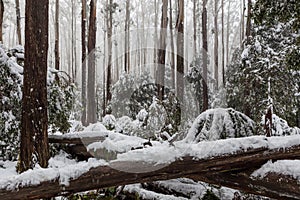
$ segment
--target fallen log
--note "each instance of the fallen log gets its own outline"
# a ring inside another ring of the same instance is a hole
[[[77,178],[69,181],[69,185],[60,185],[58,177],[52,180],[46,181],[36,185],[30,185],[13,189],[0,189],[0,199],[32,199],[47,198],[60,195],[114,186],[145,182],[151,182],[161,180],[165,180],[183,177],[193,178],[199,180],[216,184],[232,187],[236,189],[243,190],[255,194],[261,194],[273,198],[300,199],[299,193],[297,180],[284,182],[284,193],[279,195],[278,188],[267,180],[252,180],[246,177],[240,176],[240,171],[246,171],[250,169],[257,169],[269,160],[290,159],[300,159],[300,145],[298,144],[285,148],[272,148],[274,149],[264,148],[252,149],[245,152],[243,151],[233,152],[230,154],[201,159],[196,159],[192,156],[188,156],[178,159],[166,166],[155,171],[136,173],[131,173],[124,171],[119,171],[108,166],[101,166],[91,169]],[[124,167],[146,167],[153,163],[130,161],[124,162],[114,162],[114,166],[121,165]],[[261,188],[266,188],[263,193],[257,192],[256,184]],[[278,180],[281,178],[287,178],[284,176],[276,175]],[[255,184],[251,188],[249,184]],[[234,177],[232,174],[236,174]]]

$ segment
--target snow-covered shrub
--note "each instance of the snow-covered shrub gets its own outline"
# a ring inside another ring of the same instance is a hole
[[[0,159],[7,159],[12,160],[17,158],[16,155],[17,155],[19,140],[19,131],[21,116],[21,104],[22,92],[23,72],[23,68],[14,62],[13,58],[9,58],[4,50],[0,47],[0,155]]]
[[[281,118],[275,114],[273,114],[272,117],[272,136],[280,136],[291,135],[300,134],[300,128],[296,127],[290,127],[287,122],[287,121]],[[263,127],[265,123],[265,116],[262,117],[261,126]]]
[[[7,57],[7,52],[0,46],[0,154],[0,159],[9,160],[15,160],[17,159],[19,144],[20,127],[22,104],[23,69],[23,67],[17,64],[15,54],[11,54]],[[74,101],[74,92],[75,86],[58,73],[60,81],[58,82],[55,81],[54,76],[57,72],[52,69],[48,69],[47,85],[48,89],[48,106],[49,130],[58,130],[65,133],[70,127],[69,119]],[[18,52],[18,56],[23,57],[21,56]]]
[[[215,109],[211,109],[204,112],[197,117],[189,131],[184,141],[191,142],[199,142],[205,140],[216,140],[221,139],[243,137],[250,136],[256,134],[255,122],[245,115],[231,108],[226,109],[222,108]]]
[[[133,129],[132,124],[132,120],[131,118],[127,116],[123,116],[123,117],[117,119],[116,122],[115,127],[117,132],[122,133],[128,135],[132,135]]]
[[[106,128],[106,129],[111,130],[115,129],[116,121],[116,117],[115,119],[114,115],[108,114],[109,115],[105,115],[103,118],[102,122],[103,124]]]
[[[67,132],[71,126],[69,120],[71,115],[73,111],[72,107],[73,108],[75,104],[75,89],[76,91],[75,85],[71,82],[69,78],[64,76],[63,74],[59,74],[59,80],[54,79],[54,75],[51,69],[47,72],[49,73],[48,77],[52,76],[53,78],[48,78],[47,86],[48,88],[48,118],[49,128],[54,132],[59,131],[63,133]]]
[[[228,67],[227,76],[227,85],[226,83],[228,106],[240,111],[246,114],[259,123],[264,112],[268,107],[270,102],[268,97],[270,96],[273,101],[273,107],[276,114],[282,118],[286,119],[292,126],[300,126],[299,117],[300,97],[295,95],[299,91],[300,75],[299,71],[300,67],[299,57],[300,53],[299,43],[300,39],[300,28],[299,17],[300,1],[293,1],[293,3],[287,3],[283,0],[274,1],[260,0],[255,3],[252,17],[254,22],[251,37],[245,43],[241,49],[236,50],[231,63]]]
[[[123,75],[117,83],[113,87],[113,97],[111,103],[112,113],[117,117],[128,116],[134,120],[140,117],[144,118],[144,123],[148,123],[149,120],[155,120],[149,117],[146,113],[149,113],[149,110],[153,102],[153,98],[158,98],[157,90],[158,85],[154,83],[154,82],[149,75],[143,75],[137,78],[129,74],[127,75]],[[181,113],[180,107],[180,103],[172,91],[167,87],[165,87],[165,93],[163,101],[159,102],[162,107],[157,110],[158,112],[162,110],[166,112],[167,119],[162,120],[165,122],[164,127],[173,127],[167,130],[171,134],[177,131],[177,127],[179,126]],[[140,113],[140,111],[145,111],[144,113]],[[154,114],[152,111],[152,117]],[[146,114],[148,116],[145,118]],[[168,125],[171,124],[171,126]],[[154,128],[157,129],[157,127]]]

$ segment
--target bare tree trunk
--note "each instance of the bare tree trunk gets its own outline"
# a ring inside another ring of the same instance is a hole
[[[130,0],[126,0],[126,11],[125,28],[125,62],[124,60],[125,68],[125,72],[129,72],[130,62],[130,31]]]
[[[109,0],[109,4],[107,6],[109,7],[108,11],[107,28],[108,47],[108,64],[107,71],[106,88],[106,105],[108,105],[111,100],[112,96],[111,92],[112,76],[111,72],[112,70],[112,32],[112,21],[113,9],[112,11],[113,0]]]
[[[230,28],[230,15],[231,1],[229,0],[228,4],[227,19],[227,27],[226,42],[226,64],[228,65],[230,61],[229,60],[229,44]]]
[[[90,16],[89,25],[88,46],[88,78],[87,95],[88,99],[87,110],[87,123],[94,123],[97,121],[96,114],[96,96],[95,92],[96,88],[95,81],[95,54],[96,34],[96,0],[91,0],[90,5]]]
[[[21,19],[20,12],[20,7],[19,0],[16,0],[15,2],[16,6],[16,10],[17,24],[17,30],[18,40],[18,44],[22,45],[21,29],[20,20]]]
[[[245,0],[243,0],[242,3],[242,9],[241,24],[241,31],[240,35],[241,33],[240,38],[240,46],[244,45],[243,44],[244,37],[245,33],[244,34],[245,26],[244,28],[245,24],[245,11],[246,9],[245,4]]]
[[[207,80],[208,82],[207,75],[208,71],[207,70],[207,53],[208,49],[207,38],[207,10],[206,8],[207,0],[203,0],[202,20],[202,32],[203,46],[202,50],[203,64],[203,82],[202,80],[203,86],[203,106],[202,110],[204,111],[208,109],[208,87]]]
[[[158,96],[161,101],[163,100],[164,92],[164,87],[165,71],[165,67],[166,47],[166,43],[167,25],[168,19],[167,14],[168,4],[168,0],[163,0],[162,9],[161,23],[160,36],[160,40],[159,44],[160,44],[158,52],[158,59],[157,63],[159,64],[157,71],[158,69],[158,76],[156,77],[158,81],[157,80],[158,86],[157,85],[158,90]]]
[[[59,0],[56,0],[55,7],[55,51],[54,49],[55,55],[55,69],[58,70],[60,69],[60,63],[59,46]],[[55,77],[58,79],[58,76]]]
[[[82,105],[82,112],[81,121],[83,125],[87,125],[86,113],[87,109],[86,100],[86,61],[86,23],[87,19],[86,8],[87,4],[86,0],[82,0],[82,16],[81,29],[81,33],[82,51],[82,91],[81,95]]]
[[[194,51],[194,57],[196,57],[197,53],[197,20],[196,16],[197,6],[197,1],[194,0],[193,3],[193,33],[194,31],[193,35],[194,45],[193,43]]]
[[[3,43],[3,22],[4,18],[3,20],[4,9],[4,5],[3,0],[0,0],[0,42]]]
[[[219,49],[218,36],[219,33],[218,28],[218,6],[219,0],[215,0],[214,3],[214,78],[216,82],[215,83],[215,89],[218,90],[219,84],[219,66],[218,47]]]
[[[176,27],[177,29],[177,80],[177,86],[176,88],[177,92],[177,96],[181,102],[183,101],[184,89],[184,78],[183,80],[184,72],[184,0],[178,0],[178,15]]]
[[[49,152],[48,135],[47,131],[48,127],[47,108],[47,86],[46,82],[47,76],[47,64],[48,42],[48,21],[49,1],[47,0],[42,1],[38,0],[26,0],[25,29],[25,56],[24,79],[22,107],[21,134],[20,159],[18,165],[18,171],[22,172],[34,167],[35,163],[37,163],[42,167],[48,167]]]
[[[247,43],[251,42],[249,40],[249,38],[251,34],[251,13],[252,5],[251,0],[248,0],[248,4],[247,8],[248,6],[247,10],[248,10],[247,16],[247,20],[246,33]]]
[[[76,57],[75,59],[74,44],[74,19],[75,21],[74,11],[75,9],[74,0],[71,0],[71,49],[72,65],[72,69],[71,67],[72,75],[72,80],[74,81],[76,77],[75,72],[75,61]]]
[[[172,22],[173,24],[173,18],[172,13],[173,15],[172,11],[173,13],[172,4],[172,0],[169,0],[170,8],[170,14],[169,19],[170,17],[169,24],[170,31],[171,45],[171,86],[174,90],[175,88],[175,54],[174,41],[173,26]]]
[[[248,0],[248,13],[247,24],[246,28],[247,28],[246,32],[246,36],[247,40],[246,43],[248,44],[250,42],[249,39],[251,27],[251,0]],[[244,114],[246,114],[246,115],[251,117],[251,105],[247,102],[245,102],[244,105]],[[249,82],[246,78],[244,85],[245,83],[246,89],[244,92],[244,96],[247,97],[250,95],[250,91],[247,86],[249,85]],[[243,61],[243,65],[246,65],[245,61],[244,63]]]
[[[155,23],[154,21],[155,25],[154,23],[155,30],[154,35],[154,51],[153,60],[155,64],[157,61],[157,47],[158,33],[157,29],[158,25],[158,20],[157,5],[157,0],[154,0],[155,14]],[[157,70],[156,63],[154,66],[154,78],[156,79]]]
[[[221,0],[222,17],[221,19],[222,23],[221,21],[222,25],[222,82],[224,88],[225,86],[225,50],[224,35],[224,28],[225,30],[224,23],[224,0]]]

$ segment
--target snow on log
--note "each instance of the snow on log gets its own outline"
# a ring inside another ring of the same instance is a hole
[[[186,151],[180,152],[185,145],[179,142],[174,144],[175,146],[160,146],[156,144],[152,147],[125,152],[117,156],[117,159],[109,162],[102,160],[90,159],[82,165],[79,163],[71,163],[63,168],[56,167],[45,169],[40,168],[25,172],[23,174],[6,177],[0,181],[0,199],[30,199],[45,198],[72,193],[114,186],[145,182],[151,182],[161,180],[167,180],[182,177],[186,177],[207,182],[226,186],[256,194],[260,194],[274,198],[283,199],[299,199],[299,180],[295,180],[296,175],[288,176],[285,174],[280,174],[276,171],[266,175],[267,178],[250,177],[252,172],[259,168],[270,160],[295,159],[300,159],[300,136],[293,136],[268,138],[255,136],[255,137],[223,140],[217,141],[202,142],[195,144],[186,144],[190,148],[185,147]],[[128,169],[136,169],[157,166],[159,162],[163,166],[151,171],[140,171],[140,173],[133,173],[125,170]],[[30,182],[27,177],[32,177],[37,174],[42,179]],[[162,153],[156,158],[148,159],[152,156],[150,152]],[[215,147],[208,152],[203,150],[209,145]],[[287,180],[282,182],[283,191],[279,190],[280,180]],[[123,171],[117,170],[118,166],[122,166]],[[170,151],[175,155],[168,159],[164,159],[171,156]],[[273,173],[274,179],[269,178]],[[223,147],[222,152],[219,148]],[[145,155],[149,152],[150,156]],[[248,172],[244,175],[243,176],[243,172]],[[178,145],[178,149],[174,148]],[[274,187],[278,183],[278,187]]]

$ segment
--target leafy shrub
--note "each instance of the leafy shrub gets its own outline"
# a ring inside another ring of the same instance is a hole
[[[0,155],[0,159],[7,160],[16,160],[17,158],[19,145],[20,127],[22,104],[23,69],[23,67],[17,64],[16,59],[13,55],[7,56],[7,52],[0,46]],[[48,106],[49,130],[54,132],[55,131],[67,132],[70,127],[69,119],[71,114],[74,103],[75,86],[64,76],[53,69],[48,69],[47,88],[48,86]],[[59,81],[55,81],[55,74],[58,74]]]

